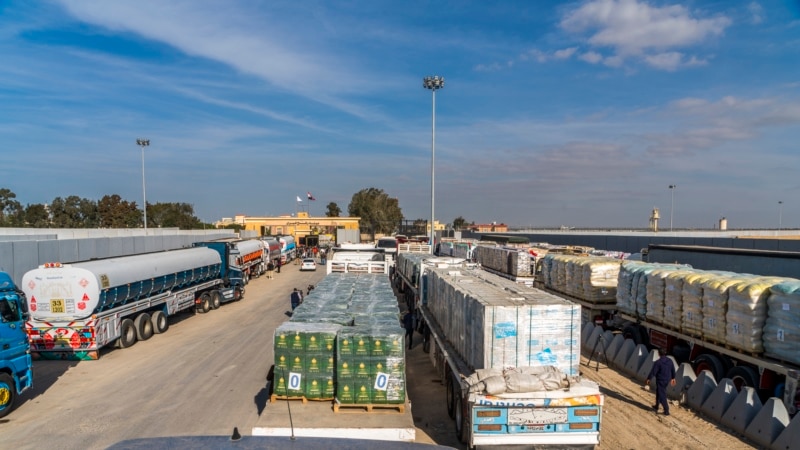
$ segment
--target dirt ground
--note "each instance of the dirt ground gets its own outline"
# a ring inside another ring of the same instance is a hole
[[[590,366],[586,367],[586,359],[582,358],[582,375],[599,383],[605,396],[601,436],[601,443],[597,450],[626,449],[655,449],[666,450],[689,449],[753,449],[757,448],[734,434],[708,421],[694,411],[671,401],[670,416],[654,413],[650,408],[655,402],[655,392],[644,389],[641,383],[602,364],[595,372],[596,362],[592,361]]]
[[[757,448],[734,434],[708,421],[687,407],[671,402],[671,415],[667,417],[653,412],[649,407],[654,403],[655,393],[644,389],[639,382],[601,363],[595,371],[596,362],[592,361],[590,366],[586,366],[587,360],[582,357],[582,368],[583,376],[599,383],[605,396],[601,437],[601,442],[596,450],[653,449],[665,450],[712,449],[753,449]],[[407,375],[408,391],[417,432],[417,442],[434,443],[462,449],[468,448],[456,440],[453,421],[447,415],[445,403],[445,390],[433,370],[427,354],[422,351],[420,334],[415,334],[415,346],[407,355]]]

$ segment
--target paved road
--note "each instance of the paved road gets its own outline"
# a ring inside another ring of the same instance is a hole
[[[249,282],[243,301],[221,305],[220,309],[204,314],[185,313],[175,317],[167,332],[123,350],[105,349],[99,360],[78,362],[56,361],[36,361],[34,365],[34,388],[24,394],[17,409],[0,422],[0,448],[19,449],[57,448],[62,449],[99,449],[124,439],[178,435],[230,435],[235,426],[247,436],[266,402],[265,378],[272,361],[272,334],[277,325],[288,319],[289,295],[293,287],[303,288],[309,284],[315,284],[325,275],[322,269],[315,272],[299,272],[298,266],[288,265],[273,279],[259,278]]]

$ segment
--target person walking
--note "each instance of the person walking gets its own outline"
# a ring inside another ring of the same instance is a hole
[[[403,325],[406,331],[405,338],[407,342],[407,348],[410,349],[412,348],[414,328],[414,324],[415,316],[413,310],[408,310],[403,317]]]
[[[656,350],[660,357],[654,364],[645,381],[645,386],[649,386],[651,378],[655,378],[656,388],[656,402],[652,409],[657,413],[660,405],[663,406],[665,416],[670,416],[669,405],[666,391],[668,385],[675,386],[676,382],[675,377],[675,368],[673,362],[667,355],[666,349],[661,348]]]
[[[302,293],[296,288],[294,288],[294,289],[290,296],[291,307],[293,312],[302,302]]]
[[[267,278],[269,279],[273,279],[274,265],[273,261],[270,260],[267,265]]]
[[[277,259],[276,262],[275,266],[276,268],[276,272],[279,274],[281,270],[281,264],[282,266],[281,259]]]

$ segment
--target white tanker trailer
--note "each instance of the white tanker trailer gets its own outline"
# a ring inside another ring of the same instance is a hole
[[[169,326],[168,318],[175,313],[192,308],[201,313],[218,308],[222,302],[240,300],[244,293],[241,268],[229,263],[233,245],[225,242],[198,243],[195,248],[88,261],[69,264],[49,263],[27,272],[22,278],[22,288],[27,297],[30,314],[26,327],[31,343],[33,357],[47,359],[97,359],[101,348],[113,342],[120,348],[130,347],[139,340],[147,340],[155,334],[165,333]]]

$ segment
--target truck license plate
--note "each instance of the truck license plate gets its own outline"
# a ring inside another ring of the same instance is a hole
[[[544,424],[566,423],[568,418],[568,413],[567,408],[509,408],[508,413],[508,421],[509,425],[521,425],[534,424],[531,426],[538,426]]]
[[[64,299],[51,299],[50,302],[51,312],[54,313],[65,313],[65,303]]]

